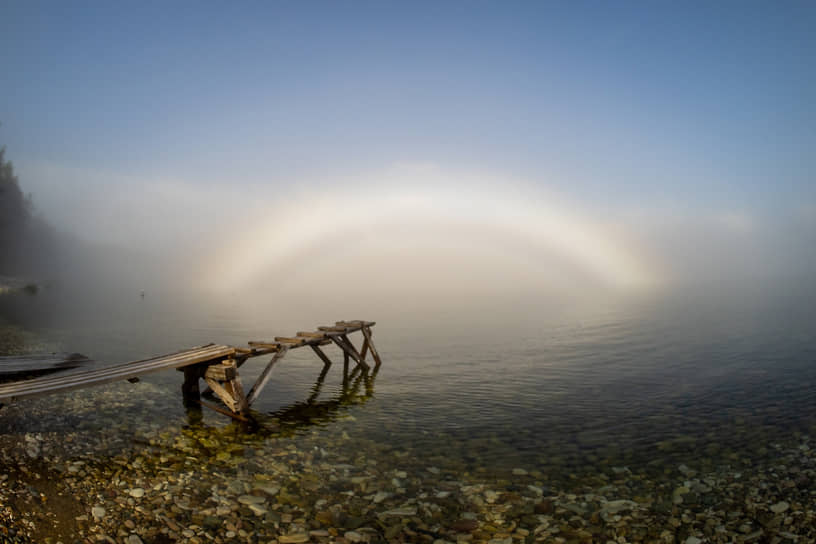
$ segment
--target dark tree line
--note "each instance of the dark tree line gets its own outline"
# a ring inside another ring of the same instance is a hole
[[[34,214],[30,198],[26,197],[21,189],[11,161],[7,160],[5,156],[6,150],[3,146],[0,150],[0,275],[12,276],[17,275],[43,275],[46,271],[42,269],[49,261],[55,249],[54,233],[48,225]]]
[[[10,274],[14,272],[14,263],[18,262],[23,238],[31,219],[31,208],[30,201],[25,198],[21,190],[11,162],[5,159],[5,147],[1,147],[0,152],[0,273]]]

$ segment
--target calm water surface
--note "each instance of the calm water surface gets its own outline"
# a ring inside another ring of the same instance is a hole
[[[120,296],[66,312],[54,312],[40,329],[40,334],[69,351],[79,351],[105,363],[132,360],[209,342],[238,344],[290,334],[342,319],[376,319],[375,341],[385,363],[377,374],[344,381],[341,363],[320,377],[321,363],[310,350],[294,350],[274,371],[274,378],[253,407],[263,429],[281,425],[296,441],[299,433],[324,433],[328,442],[340,434],[418,456],[446,456],[475,467],[568,467],[572,470],[591,470],[594,463],[647,463],[657,458],[673,462],[704,455],[762,455],[765,446],[810,431],[816,420],[816,316],[813,293],[735,293],[710,295],[656,296],[635,301],[606,301],[577,306],[524,299],[425,309],[420,305],[369,304],[364,315],[337,313],[338,308],[314,306],[284,312],[271,303],[253,304],[237,299],[216,304],[169,296]],[[141,384],[118,384],[124,395],[137,399],[125,412],[99,404],[94,411],[73,414],[63,408],[61,416],[18,423],[43,432],[59,432],[79,425],[103,427],[135,418],[157,423],[186,419],[180,398],[181,373],[169,371],[146,377]],[[266,363],[258,357],[240,369],[247,388]],[[229,425],[228,417],[205,412],[204,424],[215,426]],[[42,407],[62,405],[59,397],[31,401]],[[54,305],[47,293],[31,305]],[[330,356],[341,362],[340,353],[329,347]],[[74,394],[92,397],[94,389]]]

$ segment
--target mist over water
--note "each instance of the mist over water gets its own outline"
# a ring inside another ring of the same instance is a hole
[[[40,331],[71,351],[79,351],[104,364],[146,357],[212,341],[237,345],[305,330],[340,319],[376,319],[375,340],[385,363],[375,379],[351,392],[343,383],[339,353],[329,347],[329,356],[338,362],[318,384],[321,364],[310,351],[294,350],[275,370],[275,378],[252,408],[260,421],[283,422],[302,433],[352,415],[358,436],[418,452],[444,450],[467,459],[478,448],[478,462],[507,467],[540,465],[550,456],[603,454],[627,463],[649,457],[665,441],[688,440],[688,444],[745,447],[758,440],[784,439],[790,432],[809,430],[816,403],[812,363],[816,350],[814,289],[784,288],[759,291],[736,286],[728,288],[577,298],[573,296],[462,296],[351,300],[342,296],[313,299],[283,296],[261,290],[250,293],[202,298],[199,293],[147,291],[144,300],[133,290],[68,303],[54,290],[28,301],[29,311],[41,303],[49,325]],[[181,376],[170,371],[144,378],[165,392],[151,409],[171,418],[185,417],[178,394]],[[240,370],[246,384],[253,383],[264,363],[253,360]],[[694,450],[679,449],[676,462],[688,462]],[[224,425],[223,416],[206,414],[209,424]]]
[[[401,165],[369,177],[308,182],[285,191],[257,186],[251,188],[252,199],[243,199],[244,189],[213,186],[203,191],[191,182],[147,182],[132,200],[135,181],[109,189],[110,203],[101,209],[83,204],[97,187],[77,180],[73,202],[43,203],[45,214],[73,232],[74,240],[57,266],[42,271],[42,278],[63,281],[68,289],[124,291],[134,290],[195,292],[206,300],[224,297],[293,296],[304,306],[318,300],[381,301],[509,296],[521,299],[542,296],[580,300],[699,289],[739,285],[756,290],[806,284],[816,268],[816,258],[812,250],[816,227],[806,210],[788,215],[740,213],[726,210],[694,211],[647,206],[610,208],[590,199],[571,196],[562,183],[533,183],[494,175],[459,172],[434,166]]]

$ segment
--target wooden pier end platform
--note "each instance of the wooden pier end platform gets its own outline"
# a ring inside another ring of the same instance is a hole
[[[309,346],[321,360],[326,370],[332,362],[321,347],[330,344],[338,346],[344,354],[344,366],[346,370],[351,360],[361,369],[368,370],[367,355],[371,355],[377,369],[382,362],[372,340],[372,328],[376,322],[357,320],[353,321],[338,321],[334,325],[318,327],[316,331],[299,332],[289,337],[276,337],[269,341],[264,340],[250,341],[247,348],[210,344],[188,349],[167,355],[88,370],[0,384],[0,405],[27,398],[88,387],[121,380],[138,381],[139,376],[172,368],[184,372],[182,391],[185,403],[194,402],[239,419],[246,419],[251,405],[271,378],[271,370],[292,349]],[[245,392],[238,370],[248,359],[265,355],[272,356],[249,391]],[[226,406],[227,411],[200,401],[199,383],[202,378],[209,388]],[[360,331],[362,341],[359,351],[348,335]],[[5,364],[10,368],[17,364],[25,364],[18,358],[15,362],[6,357]]]

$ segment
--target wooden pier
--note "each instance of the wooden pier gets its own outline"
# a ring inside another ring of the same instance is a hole
[[[172,368],[184,372],[182,391],[186,402],[194,402],[239,419],[245,419],[251,405],[271,378],[271,370],[292,349],[309,346],[323,362],[325,370],[332,362],[321,347],[332,344],[339,347],[343,353],[346,371],[351,360],[362,370],[368,370],[367,356],[370,354],[377,369],[382,362],[373,342],[371,329],[375,322],[357,320],[336,322],[333,326],[321,326],[315,331],[299,332],[290,337],[276,337],[272,340],[251,341],[248,348],[211,344],[197,347],[158,357],[65,374],[46,376],[22,381],[0,384],[0,405],[27,398],[83,388],[123,380],[138,381],[139,376]],[[244,389],[238,370],[248,359],[265,355],[272,356],[248,392]],[[202,378],[209,388],[226,406],[228,411],[201,401],[199,383]],[[360,332],[362,342],[359,351],[348,335]]]

